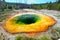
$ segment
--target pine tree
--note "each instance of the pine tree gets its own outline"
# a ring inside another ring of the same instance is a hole
[[[57,0],[58,3],[60,3],[60,0]]]

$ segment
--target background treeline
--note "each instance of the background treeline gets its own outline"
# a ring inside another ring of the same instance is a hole
[[[13,4],[12,3],[10,4],[4,2],[0,2],[0,11],[8,10],[21,9],[27,8],[34,9],[43,9],[56,10],[60,10],[60,0],[57,0],[57,1],[53,3],[51,2],[43,4],[15,4],[17,3]]]
[[[53,3],[49,2],[51,3],[42,4],[38,5],[40,4],[36,5],[32,5],[31,8],[36,9],[44,9],[55,10],[60,10],[60,3]]]
[[[51,2],[43,4],[35,4],[31,6],[31,8],[36,9],[44,9],[55,10],[60,10],[60,0],[57,0],[57,1],[53,3]]]

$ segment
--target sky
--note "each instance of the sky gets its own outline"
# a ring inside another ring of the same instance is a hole
[[[57,0],[5,0],[6,2],[15,3],[21,3],[32,4],[40,4],[44,3],[55,2]]]

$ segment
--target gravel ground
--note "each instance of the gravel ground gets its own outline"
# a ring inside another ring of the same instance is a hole
[[[53,17],[55,18],[57,22],[55,26],[54,24],[54,27],[60,27],[60,11],[52,10],[45,10],[47,9],[37,10],[38,11],[31,9],[25,9],[21,10],[13,10],[15,11],[11,13],[11,15],[15,15],[16,13],[28,11],[33,11],[40,12]],[[13,37],[19,34],[15,34],[13,35],[8,33],[8,35],[7,33],[1,26],[4,22],[4,21],[0,23],[0,30],[5,34],[6,34],[8,38],[12,38],[9,40],[13,40]],[[23,32],[21,35],[24,34]],[[40,34],[42,33],[37,33]],[[46,31],[46,33],[47,33],[47,32]]]

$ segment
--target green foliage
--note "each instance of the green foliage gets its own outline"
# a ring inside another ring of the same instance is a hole
[[[57,4],[57,5],[56,9],[59,10],[60,10],[60,4]]]
[[[52,40],[51,37],[43,34],[43,35],[40,36],[40,38],[30,37],[23,36],[19,35],[14,38],[14,40]]]
[[[52,9],[52,3],[50,3],[52,2],[48,3],[48,9]]]
[[[38,40],[38,39],[30,37],[27,37],[19,35],[20,36],[16,36],[15,39],[16,40]]]
[[[34,5],[30,8],[37,9],[41,9],[41,6],[39,5],[34,6]]]
[[[39,39],[40,40],[52,40],[51,37],[46,35],[42,35]]]
[[[33,9],[44,9],[55,10],[60,10],[60,3],[54,3],[50,2],[50,3],[43,4],[39,4],[33,5],[30,7]]]

